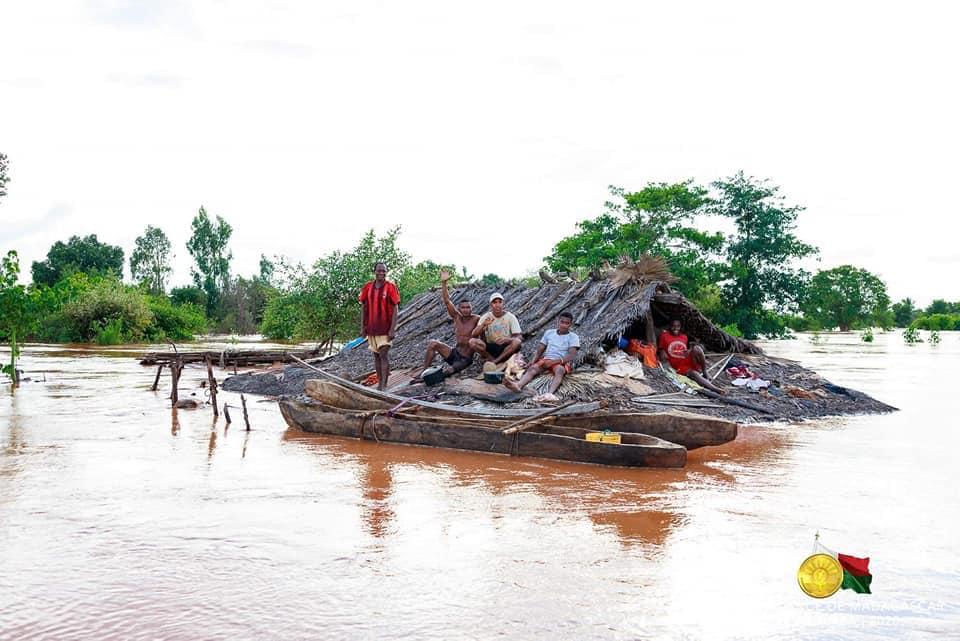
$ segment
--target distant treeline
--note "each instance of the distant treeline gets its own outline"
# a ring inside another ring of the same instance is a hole
[[[464,268],[427,261],[416,262],[399,246],[399,226],[380,236],[368,230],[353,249],[332,251],[308,266],[262,255],[258,273],[245,277],[231,274],[231,224],[201,207],[191,223],[191,237],[185,245],[193,260],[190,283],[168,289],[173,251],[165,231],[149,225],[136,240],[128,261],[132,282],[123,282],[124,249],[99,241],[96,234],[54,242],[45,259],[31,264],[31,285],[18,285],[19,259],[13,250],[4,257],[0,285],[0,341],[95,342],[106,344],[189,339],[204,332],[244,334],[259,333],[278,340],[313,340],[329,345],[356,336],[360,325],[356,295],[377,260],[385,260],[405,302],[437,284],[441,268],[456,274],[454,282],[502,283],[507,280],[493,273],[475,277]],[[702,186],[691,180],[675,183],[649,183],[637,192],[611,186],[611,196],[599,216],[581,221],[572,234],[559,240],[541,266],[562,278],[583,278],[616,264],[622,256],[654,255],[664,258],[678,281],[673,285],[728,332],[750,338],[783,336],[789,330],[857,329],[876,326],[947,330],[960,329],[960,304],[937,300],[922,311],[908,298],[892,305],[882,279],[864,269],[847,264],[811,274],[797,266],[797,260],[817,255],[818,249],[794,236],[796,221],[803,208],[786,204],[776,185],[739,174]],[[735,231],[726,235],[705,230],[712,218],[731,220]],[[9,180],[7,159],[0,153],[0,203]],[[516,280],[535,287],[541,280],[534,271]]]

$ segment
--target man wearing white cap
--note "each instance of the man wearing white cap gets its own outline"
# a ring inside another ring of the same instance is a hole
[[[520,325],[515,315],[504,310],[504,300],[502,293],[496,292],[490,296],[490,311],[482,315],[473,333],[469,344],[484,360],[499,364],[504,362],[521,349],[522,341],[522,333]]]

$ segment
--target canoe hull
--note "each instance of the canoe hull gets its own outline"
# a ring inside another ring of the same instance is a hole
[[[279,404],[282,415],[290,427],[309,432],[397,443],[552,459],[576,462],[629,467],[679,468],[685,466],[687,448],[652,436],[633,435],[629,438],[633,443],[619,445],[593,442],[570,436],[545,432],[546,426],[536,431],[524,431],[504,436],[498,428],[457,424],[444,424],[442,420],[423,421],[401,416],[389,417],[382,414],[371,416],[369,412],[358,412],[324,405],[318,402],[293,399],[280,399]]]
[[[607,429],[617,432],[649,435],[692,449],[723,444],[735,440],[739,426],[734,422],[723,419],[680,411],[649,413],[625,412],[609,412],[597,409],[590,404],[563,410],[554,418],[549,421],[550,425],[594,431]],[[305,388],[306,395],[323,405],[355,411],[381,411],[397,408],[404,399],[400,397],[381,398],[382,394],[332,381],[311,379],[306,381]],[[487,422],[510,421],[536,413],[542,409],[493,410],[446,405],[413,400],[403,407],[421,416],[442,417],[454,422],[470,421]],[[581,436],[570,431],[571,436]]]

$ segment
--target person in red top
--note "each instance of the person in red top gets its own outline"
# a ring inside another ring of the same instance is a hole
[[[366,337],[369,349],[373,351],[379,390],[386,390],[390,370],[388,355],[390,346],[395,336],[400,294],[395,284],[386,280],[387,268],[384,262],[377,262],[374,267],[375,279],[366,283],[361,290],[358,300],[362,305],[361,334]]]
[[[679,320],[675,319],[670,322],[667,330],[662,331],[658,339],[659,357],[661,361],[666,360],[678,374],[689,377],[705,388],[720,394],[725,392],[707,379],[705,356],[701,347],[697,343],[690,347],[687,335],[682,332],[682,325]]]

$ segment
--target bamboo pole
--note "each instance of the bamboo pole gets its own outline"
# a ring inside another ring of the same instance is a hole
[[[733,353],[730,353],[721,361],[717,371],[712,374],[709,379],[711,381],[715,380],[719,375],[721,373],[724,371],[725,367],[733,357]]]
[[[156,375],[151,391],[157,391],[158,387],[159,380],[163,369],[163,365],[159,365],[157,371]]]

